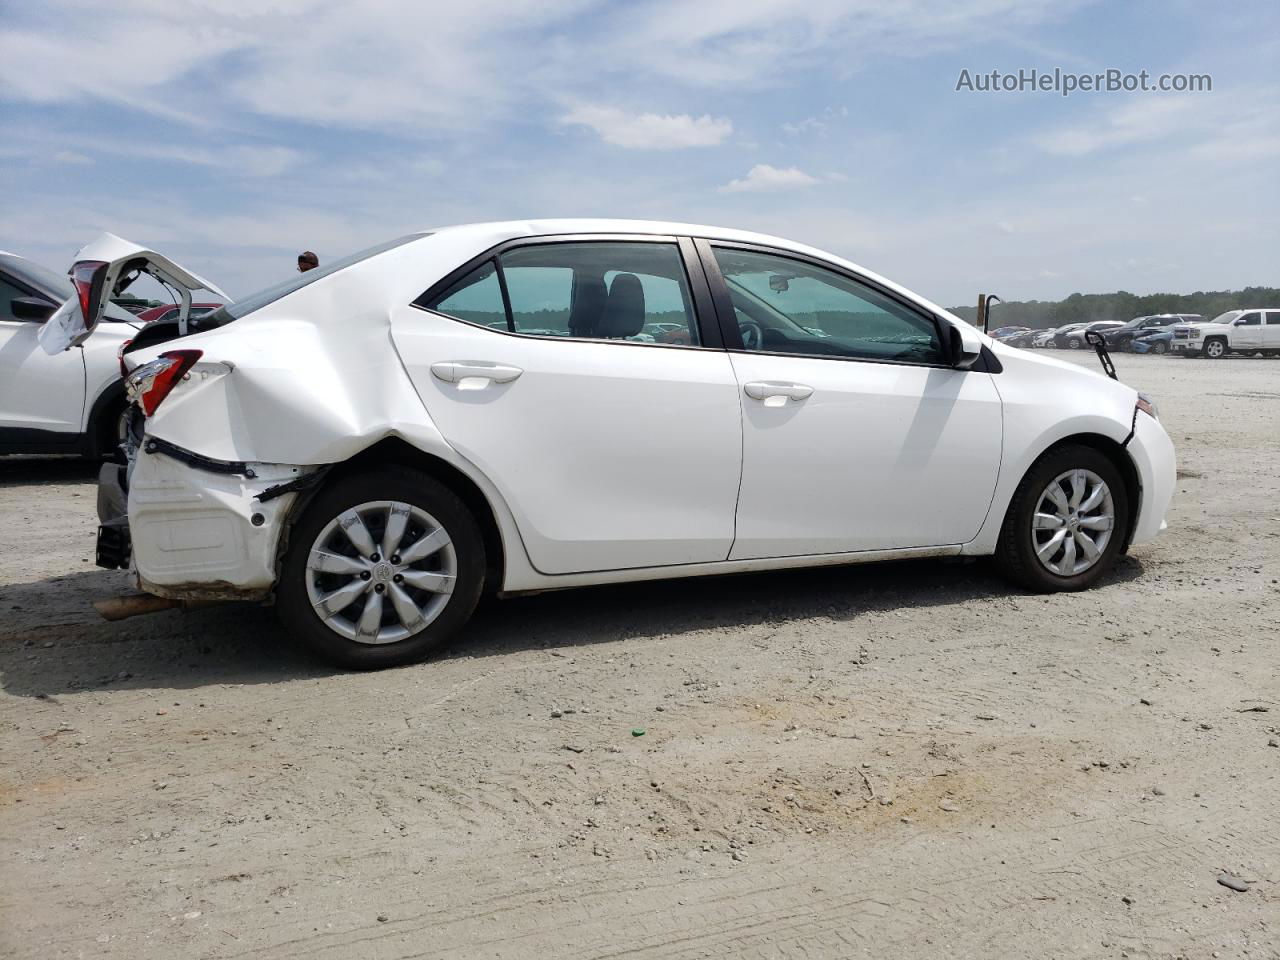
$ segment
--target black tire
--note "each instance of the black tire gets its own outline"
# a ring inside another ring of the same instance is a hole
[[[120,447],[126,436],[128,399],[122,394],[102,403],[94,414],[94,420],[89,426],[88,434],[81,450],[82,455],[90,459],[103,459],[120,463],[124,463],[124,457]]]
[[[1126,338],[1120,342],[1119,348],[1121,352],[1134,353],[1133,338]]]
[[[1077,444],[1067,444],[1048,451],[1033,464],[1019,485],[1008,508],[994,556],[997,567],[1008,579],[1034,592],[1080,591],[1089,587],[1110,570],[1124,546],[1130,513],[1128,493],[1119,470],[1107,456],[1093,447]],[[1092,471],[1106,483],[1110,490],[1114,507],[1114,525],[1111,536],[1098,561],[1091,568],[1073,576],[1064,576],[1054,573],[1041,564],[1034,551],[1031,525],[1041,494],[1055,477],[1067,471],[1080,468]]]
[[[1073,337],[1068,339],[1067,346],[1069,349],[1078,350],[1083,348],[1083,341],[1079,338]]]
[[[1167,353],[1169,348],[1165,342],[1161,341],[1155,341],[1148,352],[1159,355],[1163,355]]]
[[[1229,351],[1227,342],[1220,338],[1211,338],[1205,341],[1201,352],[1204,357],[1208,359],[1220,359],[1225,357]]]
[[[409,468],[390,466],[340,478],[321,490],[289,532],[289,544],[277,587],[277,610],[287,630],[315,655],[339,667],[362,670],[385,668],[417,662],[451,638],[471,617],[484,587],[486,562],[483,538],[474,516],[453,492],[431,476]],[[313,543],[330,521],[353,506],[377,500],[401,501],[424,510],[444,528],[456,554],[456,580],[446,605],[424,628],[399,641],[379,644],[360,643],[329,628],[315,611],[307,593],[307,560]]]

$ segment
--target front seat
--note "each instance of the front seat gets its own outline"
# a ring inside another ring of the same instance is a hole
[[[634,336],[642,330],[645,322],[645,301],[643,287],[638,277],[629,273],[619,273],[611,282],[607,301],[596,335],[603,338],[622,338]]]
[[[608,295],[603,277],[598,274],[586,275],[580,274],[575,279],[568,321],[569,335],[576,337],[594,337],[598,335],[597,329],[607,301]]]

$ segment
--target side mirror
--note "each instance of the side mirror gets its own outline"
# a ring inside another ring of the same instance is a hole
[[[971,368],[980,357],[982,346],[982,340],[977,331],[967,326],[948,324],[950,329],[950,347],[951,363],[954,369],[966,370]]]
[[[22,321],[45,322],[56,310],[58,305],[50,302],[40,297],[15,297],[10,300],[10,308],[14,317]]]

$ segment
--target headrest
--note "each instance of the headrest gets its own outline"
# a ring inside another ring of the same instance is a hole
[[[597,335],[597,330],[608,296],[603,278],[598,275],[583,275],[576,278],[568,321],[570,335],[577,337],[593,337]]]
[[[611,282],[606,306],[596,336],[608,338],[620,338],[633,336],[642,330],[645,320],[645,301],[642,283],[636,275],[628,273],[619,273]]]

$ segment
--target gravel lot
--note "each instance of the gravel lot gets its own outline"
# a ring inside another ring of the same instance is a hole
[[[1135,551],[1103,586],[1083,595],[1029,596],[1010,589],[979,563],[919,562],[605,588],[489,603],[457,649],[416,667],[366,675],[338,674],[311,663],[284,640],[269,609],[231,607],[102,623],[88,604],[126,590],[127,576],[93,567],[94,469],[71,461],[0,461],[0,954],[16,957],[556,957],[1280,957],[1280,362],[1248,358],[1214,362],[1117,355],[1121,378],[1155,395],[1179,450],[1181,478],[1165,537]],[[1223,874],[1249,882],[1241,893],[1218,882]]]

